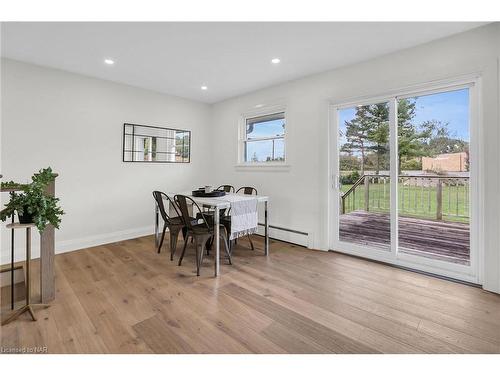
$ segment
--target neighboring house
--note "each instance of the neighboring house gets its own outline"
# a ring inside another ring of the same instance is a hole
[[[467,172],[467,152],[460,152],[458,153],[441,154],[435,157],[422,157],[422,171],[433,171],[440,172],[438,171],[459,172]]]

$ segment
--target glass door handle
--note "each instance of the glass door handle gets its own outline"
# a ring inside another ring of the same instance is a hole
[[[341,189],[340,175],[332,174],[332,178],[333,182],[332,185],[333,189],[340,191]]]

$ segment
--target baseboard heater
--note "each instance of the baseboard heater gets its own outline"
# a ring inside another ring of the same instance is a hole
[[[283,236],[276,237],[278,236],[274,235],[274,236],[270,233],[270,238],[281,241],[290,243],[301,246],[307,247],[311,247],[311,243],[310,233],[293,229],[283,227],[274,225],[269,225],[270,232],[273,230],[283,232]],[[263,227],[266,225],[263,223],[258,223],[259,226]]]
[[[269,225],[269,228],[280,230],[293,233],[302,235],[307,236],[309,236],[309,233],[296,230],[282,227],[271,225]],[[258,223],[259,226],[265,226],[265,224],[263,223]]]

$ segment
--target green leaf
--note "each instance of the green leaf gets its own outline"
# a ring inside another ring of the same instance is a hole
[[[58,229],[61,222],[61,216],[65,214],[59,205],[59,198],[53,197],[46,194],[47,186],[54,181],[55,177],[51,167],[40,170],[31,177],[32,182],[24,185],[11,181],[5,184],[11,188],[21,188],[21,193],[13,192],[10,193],[10,200],[0,212],[0,220],[5,221],[15,213],[22,215],[26,209],[33,217],[33,221],[41,233],[49,223]]]

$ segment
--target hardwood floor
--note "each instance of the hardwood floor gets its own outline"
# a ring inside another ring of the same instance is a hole
[[[30,322],[27,315],[1,329],[1,344],[3,348],[45,346],[49,353],[470,353],[500,353],[500,296],[482,290],[339,254],[313,251],[271,240],[271,255],[267,258],[262,255],[263,240],[255,236],[256,251],[249,250],[247,239],[240,240],[234,254],[233,266],[221,265],[222,275],[215,280],[211,258],[205,258],[200,277],[196,277],[193,250],[189,251],[181,267],[170,261],[166,245],[160,256],[154,251],[152,236],[56,255],[56,299],[49,309],[36,311],[38,322]]]

